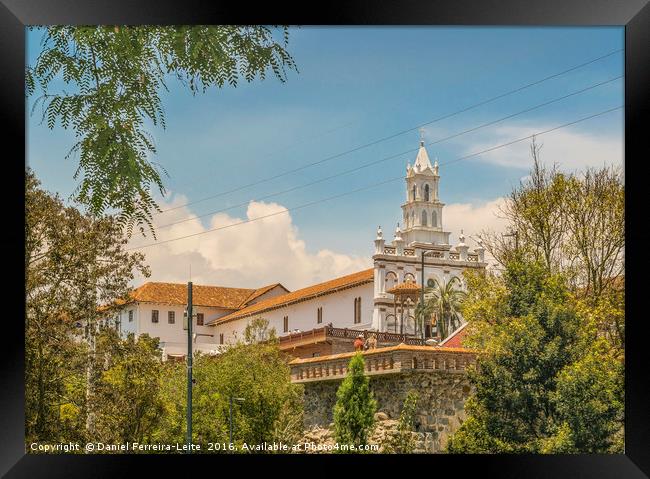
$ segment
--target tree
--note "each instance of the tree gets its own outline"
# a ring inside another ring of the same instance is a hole
[[[51,130],[58,121],[63,128],[72,128],[78,140],[66,156],[79,155],[79,165],[74,178],[82,177],[74,197],[89,208],[90,213],[100,214],[112,208],[118,210],[120,224],[126,226],[129,236],[136,225],[144,235],[146,225],[153,233],[152,216],[159,209],[152,196],[152,188],[164,194],[165,190],[161,174],[165,170],[148,159],[157,152],[154,140],[145,127],[146,122],[165,127],[165,118],[160,96],[170,79],[175,77],[194,94],[205,91],[210,87],[236,86],[241,79],[251,82],[257,78],[265,79],[268,70],[280,81],[286,81],[286,70],[297,68],[287,49],[289,32],[287,26],[279,29],[262,26],[51,26],[46,28],[42,44],[42,50],[35,63],[26,68],[27,96],[40,91],[31,111],[41,107],[43,120]],[[54,80],[60,78],[69,88],[53,93],[49,88]]]
[[[450,439],[447,448],[453,453],[581,452],[598,453],[616,450],[616,434],[622,427],[623,401],[622,362],[614,358],[612,345],[598,338],[597,324],[588,316],[584,315],[562,275],[550,273],[543,261],[531,261],[518,257],[509,262],[502,276],[476,275],[469,282],[469,297],[473,299],[463,309],[463,315],[469,323],[466,344],[484,350],[477,360],[477,367],[468,373],[475,391],[465,404],[468,418]],[[501,282],[493,295],[491,285]]]
[[[368,377],[364,375],[365,363],[362,353],[356,353],[352,358],[348,366],[348,374],[339,387],[336,395],[337,399],[334,409],[334,421],[336,442],[341,445],[353,445],[357,447],[366,445],[368,437],[375,423],[374,415],[378,406],[370,389]]]
[[[407,396],[404,402],[398,423],[397,434],[389,439],[384,447],[384,452],[389,453],[400,453],[402,454],[413,453],[416,447],[416,441],[414,435],[414,423],[417,404],[419,396],[417,391],[413,390],[408,392]]]
[[[152,338],[145,334],[137,338],[131,333],[123,340],[113,327],[104,327],[97,336],[95,350],[93,356],[88,409],[93,418],[90,437],[94,440],[106,443],[149,442],[153,439],[164,410],[160,395],[161,383],[161,351],[158,347],[159,342],[158,338]]]
[[[625,226],[624,221],[624,185],[620,169],[615,167],[589,168],[580,173],[563,173],[554,165],[549,169],[541,163],[540,153],[541,147],[533,140],[531,147],[532,167],[529,176],[514,189],[501,210],[502,217],[507,220],[511,231],[517,234],[517,241],[515,245],[504,240],[502,234],[484,231],[479,235],[491,255],[503,266],[517,254],[523,254],[529,259],[541,262],[551,271],[565,275],[578,295],[588,298],[593,305],[604,294],[619,288],[624,271]]]
[[[217,356],[197,354],[193,366],[196,383],[193,390],[193,441],[200,444],[213,443],[228,443],[229,407],[230,397],[243,398],[242,402],[236,404],[233,409],[233,441],[238,447],[244,443],[259,444],[276,440],[295,438],[302,425],[302,386],[291,384],[289,367],[285,356],[274,342],[251,343],[239,342]],[[184,388],[185,369],[182,363],[165,364],[162,395],[165,399],[165,415],[161,422],[161,429],[158,436],[164,441],[183,441],[185,433],[186,395]]]
[[[255,318],[248,323],[244,331],[244,341],[247,343],[256,343],[268,341],[274,342],[277,339],[275,329],[271,327],[269,330],[269,321],[263,318]]]
[[[571,178],[571,185],[567,190],[567,197],[565,203],[568,228],[571,238],[568,248],[568,254],[574,255],[577,259],[579,285],[583,288],[583,295],[593,303],[606,292],[618,289],[618,282],[624,273],[625,224],[624,213],[625,192],[620,170],[613,168],[604,168],[597,170],[590,167],[579,177]]]
[[[25,433],[27,441],[60,442],[83,439],[86,435],[86,370],[90,352],[82,335],[89,325],[94,325],[109,312],[100,310],[100,305],[111,304],[129,294],[129,283],[138,269],[145,277],[148,273],[141,254],[130,254],[124,251],[125,243],[119,226],[113,217],[96,218],[82,213],[73,206],[65,207],[59,198],[41,189],[39,181],[30,170],[26,175],[25,232],[26,310],[25,325]]]
[[[458,277],[454,277],[449,281],[442,284],[434,279],[434,286],[426,289],[425,294],[428,298],[425,303],[424,308],[420,308],[418,311],[421,316],[425,317],[433,314],[436,318],[440,336],[443,340],[460,325],[461,318],[460,309],[466,293],[459,288],[461,282]]]
[[[517,235],[516,243],[505,241],[500,233],[483,231],[480,235],[488,251],[503,266],[518,257],[540,262],[553,274],[560,273],[566,278],[573,294],[585,302],[585,307],[591,309],[591,314],[598,317],[599,330],[619,349],[619,355],[623,356],[625,341],[624,308],[625,192],[622,174],[618,167],[589,168],[579,173],[562,173],[557,167],[547,168],[541,163],[540,148],[533,140],[531,147],[533,163],[529,177],[513,190],[502,210],[503,217],[509,222],[508,228]]]

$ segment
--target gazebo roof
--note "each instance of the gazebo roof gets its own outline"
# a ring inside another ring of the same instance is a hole
[[[391,294],[398,295],[415,294],[419,293],[421,289],[418,285],[411,281],[406,281],[408,282],[401,283],[390,289],[386,292]]]

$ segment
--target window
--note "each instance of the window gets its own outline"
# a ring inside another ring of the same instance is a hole
[[[430,199],[430,189],[428,184],[425,185],[424,197],[425,201],[429,201]]]
[[[386,275],[385,282],[385,290],[383,291],[387,291],[397,285],[398,281],[398,279],[396,273],[392,271],[388,271]]]
[[[322,307],[318,307],[317,312],[317,324],[321,324],[322,322]]]
[[[220,333],[219,338],[220,344],[224,344],[224,333]]]
[[[354,323],[357,324],[361,322],[361,297],[357,297],[354,301]]]
[[[423,226],[427,226],[427,215],[426,211],[422,211],[421,218],[421,225]]]
[[[159,311],[157,310],[152,310],[152,312],[151,319],[152,323],[158,323],[159,321]]]
[[[434,227],[438,225],[437,215],[436,211],[433,211],[432,214],[432,226],[434,226]]]
[[[204,313],[197,313],[197,326],[203,326],[204,324]]]
[[[284,316],[283,321],[283,332],[285,332],[285,333],[289,331],[289,325],[288,316]]]
[[[175,322],[175,311],[168,311],[168,324],[174,324]]]
[[[412,200],[415,201],[416,197],[416,185],[413,185],[412,192]]]
[[[128,321],[131,322],[133,321],[133,312],[134,314],[133,310],[129,310],[128,315]]]

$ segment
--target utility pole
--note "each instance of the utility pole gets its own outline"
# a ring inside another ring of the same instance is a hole
[[[233,401],[236,401],[240,403],[244,401],[244,398],[236,398],[231,395],[230,394],[229,401],[229,445],[232,445],[233,441]]]
[[[233,428],[232,414],[233,404],[233,398],[234,397],[230,396],[229,401],[229,445],[232,444]]]
[[[421,318],[419,318],[418,325],[420,328],[421,338],[424,339],[425,337],[425,329],[424,320],[425,322],[424,313],[424,300],[425,302],[424,293],[424,287],[425,289],[424,280],[424,269],[425,265],[424,262],[425,252],[426,251],[422,250],[421,255],[421,283],[420,306],[420,314]]]
[[[188,333],[187,352],[187,441],[187,454],[191,453],[192,439],[192,393],[193,383],[192,364],[193,358],[192,345],[193,341],[192,326],[193,321],[192,294],[192,282],[188,282],[187,328]]]

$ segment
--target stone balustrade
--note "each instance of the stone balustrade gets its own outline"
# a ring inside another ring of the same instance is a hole
[[[366,375],[371,375],[391,374],[412,371],[428,371],[463,372],[476,361],[476,352],[468,349],[409,345],[403,343],[396,346],[375,349],[362,352],[365,360]],[[312,358],[296,359],[290,362],[292,382],[300,383],[338,379],[344,378],[348,372],[347,368],[351,357],[356,353],[344,353]]]
[[[482,257],[484,250],[480,249],[474,252],[467,252],[465,258],[462,258],[462,256],[459,252],[446,250],[442,251],[428,250],[426,256],[428,258],[434,258],[455,261],[460,261],[476,263],[481,263],[484,261]],[[384,246],[380,251],[385,255],[401,255],[399,249],[393,246]],[[418,257],[419,255],[414,248],[404,248],[401,256]]]

